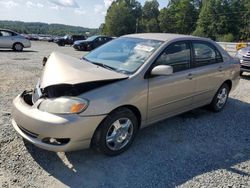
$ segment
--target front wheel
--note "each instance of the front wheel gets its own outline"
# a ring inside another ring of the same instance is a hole
[[[221,111],[224,107],[226,103],[228,98],[229,92],[230,91],[229,88],[228,84],[224,83],[219,89],[215,95],[212,101],[209,106],[209,110],[210,109],[215,112],[217,112]]]
[[[58,46],[65,46],[65,43],[63,42],[59,43],[58,42]]]
[[[138,127],[138,121],[136,117],[132,111],[126,108],[121,108],[108,115],[107,117],[100,125],[97,129],[94,135],[92,142],[95,147],[102,152],[107,155],[113,155],[111,156],[117,155],[127,150],[132,143],[136,134]]]

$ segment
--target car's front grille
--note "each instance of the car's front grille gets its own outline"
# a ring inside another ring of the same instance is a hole
[[[241,65],[244,66],[250,66],[250,58],[248,61],[244,60],[241,62]]]
[[[241,68],[245,69],[249,69],[250,71],[250,65],[248,66],[246,66],[242,65]]]
[[[243,55],[241,63],[242,68],[248,68],[249,70],[250,66],[250,51],[248,51]]]
[[[24,133],[33,138],[37,138],[39,135],[30,131],[29,131],[21,126],[19,124],[18,126]]]
[[[250,55],[249,57],[245,56],[243,56],[242,60],[245,61],[250,61]]]
[[[243,56],[242,60],[245,61],[250,61],[250,51],[249,51],[247,52],[246,52]]]

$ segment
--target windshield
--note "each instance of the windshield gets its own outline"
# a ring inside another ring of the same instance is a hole
[[[93,63],[103,65],[103,67],[107,67],[111,68],[116,71],[126,74],[131,74],[135,72],[149,57],[163,42],[161,41],[145,39],[133,38],[122,37],[112,41],[91,52],[83,58]]]
[[[92,36],[90,37],[89,37],[85,40],[87,41],[91,41],[95,40],[98,36]]]

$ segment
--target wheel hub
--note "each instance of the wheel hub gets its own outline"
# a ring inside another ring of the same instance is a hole
[[[106,136],[106,143],[108,147],[112,150],[117,150],[121,149],[127,145],[131,138],[133,133],[133,125],[130,119],[126,118],[123,118],[119,119],[112,124],[109,129]]]
[[[225,103],[227,99],[227,92],[226,88],[223,88],[219,94],[218,93],[217,98],[218,100],[217,105],[219,108],[223,107],[223,106]]]
[[[125,140],[128,134],[128,132],[122,128],[120,130],[119,128],[117,135],[116,136],[117,142],[121,142]]]

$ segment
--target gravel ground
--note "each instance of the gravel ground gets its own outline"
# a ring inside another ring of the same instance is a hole
[[[32,42],[32,48],[22,53],[15,53],[11,51],[0,51],[0,169],[0,187],[145,187],[243,187],[250,188],[250,98],[249,94],[250,88],[250,74],[243,76],[237,89],[232,93],[225,109],[220,113],[214,114],[202,108],[168,119],[148,128],[143,129],[138,135],[134,143],[128,151],[118,157],[108,157],[91,150],[87,150],[69,153],[55,153],[42,150],[22,140],[15,132],[10,123],[11,117],[10,112],[12,99],[25,89],[32,89],[37,81],[42,69],[41,61],[43,57],[48,55],[54,50],[79,58],[84,53],[75,51],[69,47],[58,47],[54,44],[42,42]]]

